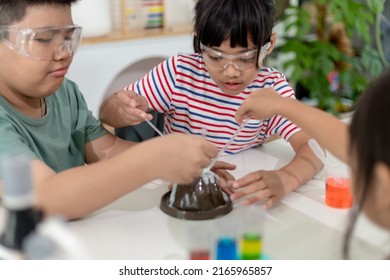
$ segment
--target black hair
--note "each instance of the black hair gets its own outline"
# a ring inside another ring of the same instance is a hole
[[[69,5],[76,2],[80,0],[0,0],[0,25],[9,25],[13,23],[21,21],[24,17],[26,13],[27,8],[29,7],[48,4]]]
[[[349,130],[350,139],[349,148],[349,152],[355,160],[354,181],[355,181],[354,188],[355,198],[357,205],[352,214],[345,239],[343,253],[344,251],[344,257],[348,258],[349,252],[349,240],[351,236],[358,216],[365,203],[373,185],[375,164],[380,162],[386,164],[390,169],[390,129],[388,125],[390,122],[390,68],[370,85],[362,96],[357,105]]]
[[[200,43],[210,47],[219,46],[225,41],[229,39],[231,48],[238,46],[247,48],[250,42],[257,46],[259,56],[260,49],[265,43],[269,42],[275,22],[275,7],[274,0],[198,0],[195,6],[194,29],[194,38],[193,45],[195,52],[201,53]]]

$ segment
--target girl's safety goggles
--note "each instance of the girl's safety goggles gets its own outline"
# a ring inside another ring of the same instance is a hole
[[[262,65],[263,61],[265,57],[268,53],[268,49],[269,49],[272,43],[268,42],[263,46],[261,47],[259,55],[257,59],[257,54],[258,50],[256,49],[233,55],[228,55],[214,49],[209,48],[204,45],[201,42],[200,45],[205,62],[211,65],[222,69],[226,69],[229,65],[233,65],[237,70],[242,71],[255,67],[258,65]]]

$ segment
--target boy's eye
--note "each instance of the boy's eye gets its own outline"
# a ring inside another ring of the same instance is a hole
[[[64,35],[64,40],[67,41],[72,41],[73,37],[75,31],[73,30],[70,31],[65,34]]]
[[[36,41],[40,43],[50,43],[52,39],[53,38],[47,38],[41,37],[43,38],[36,38],[38,37],[34,38],[34,41]]]
[[[34,37],[34,41],[41,43],[50,43],[53,39],[54,35],[53,32],[49,32],[45,31],[46,32],[37,32]]]

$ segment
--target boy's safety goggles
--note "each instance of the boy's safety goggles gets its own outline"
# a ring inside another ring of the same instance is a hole
[[[82,27],[75,25],[71,25],[67,26],[57,27],[40,28],[36,29],[22,28],[10,26],[0,26],[0,41],[2,42],[11,49],[16,51],[22,55],[37,60],[52,60],[57,54],[62,54],[65,49],[71,57],[76,53],[76,52],[81,40],[81,35]]]
[[[265,57],[268,53],[268,49],[269,49],[272,43],[268,42],[263,46],[261,47],[259,57],[257,58],[258,49],[256,49],[233,55],[229,55],[213,49],[207,47],[200,42],[200,47],[202,51],[205,62],[211,65],[222,69],[226,69],[229,65],[233,65],[237,70],[242,71],[255,67],[262,64]]]

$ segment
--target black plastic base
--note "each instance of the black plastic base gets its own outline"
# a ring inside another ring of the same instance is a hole
[[[189,220],[205,220],[212,219],[223,216],[231,212],[233,208],[232,203],[227,194],[224,191],[223,193],[226,203],[209,210],[190,210],[180,209],[170,206],[170,198],[171,190],[163,195],[161,199],[160,208],[162,211],[170,216],[180,219]]]

